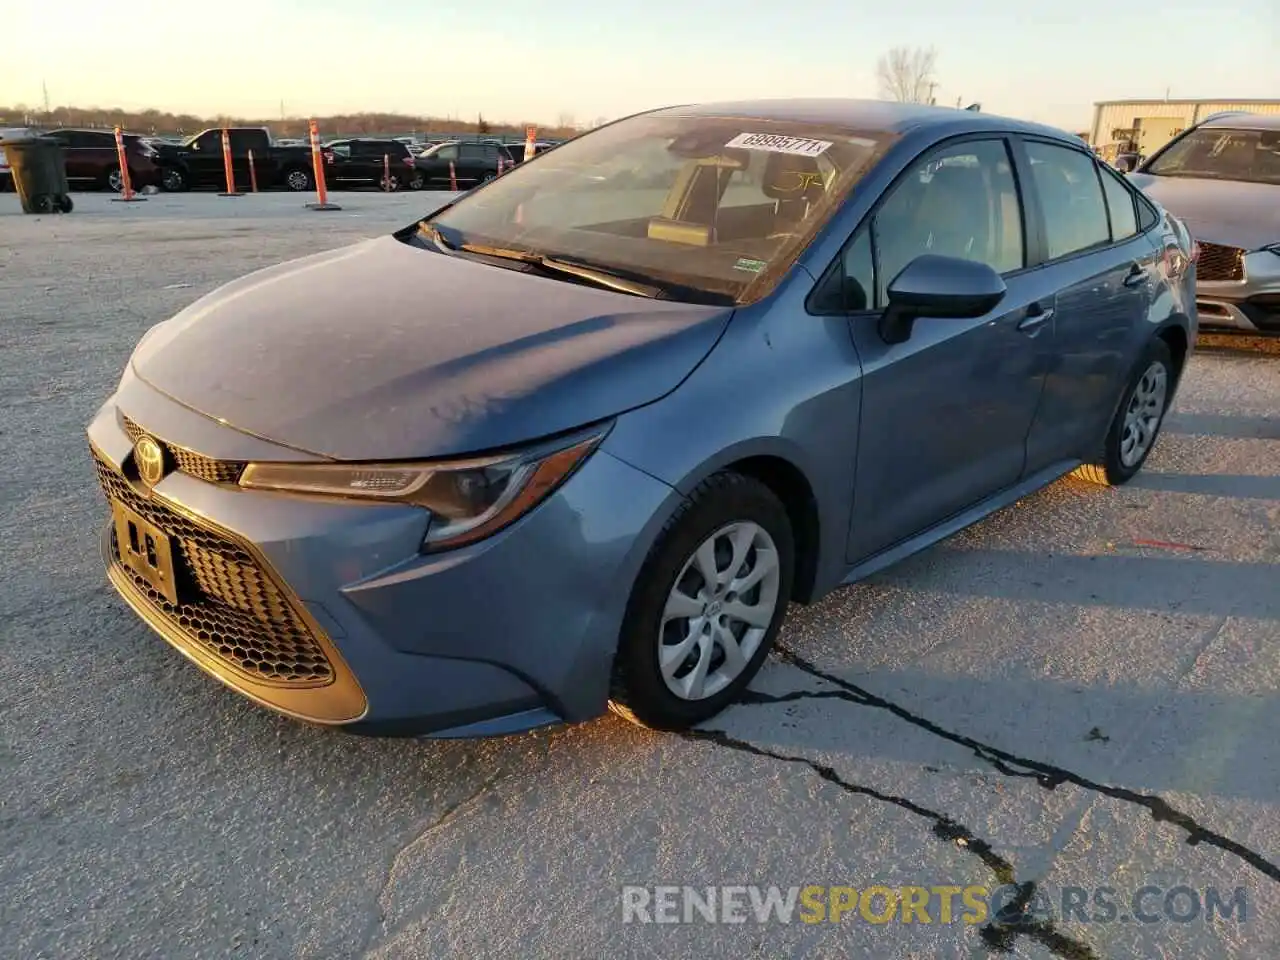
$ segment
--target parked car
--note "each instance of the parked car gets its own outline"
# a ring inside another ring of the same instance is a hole
[[[143,335],[116,390],[87,427],[93,458],[112,512],[101,539],[110,582],[143,619],[196,664],[250,698],[291,716],[367,733],[498,734],[595,716],[607,706],[653,728],[681,728],[707,719],[736,698],[761,666],[792,600],[806,604],[916,552],[1073,470],[1101,484],[1123,484],[1138,472],[1152,448],[1196,337],[1191,239],[1185,228],[1065,132],[987,114],[875,101],[748,101],[662,109],[602,127],[454,201],[394,234],[266,269],[213,292]]]
[[[310,146],[300,145],[287,146],[274,142],[266,128],[228,128],[235,187],[246,191],[250,185],[249,152],[253,153],[254,175],[260,188],[283,187],[296,191],[310,190],[315,187]],[[226,189],[226,180],[221,128],[211,128],[194,135],[179,145],[157,146],[157,162],[161,169],[161,186],[168,191],[215,187]]]
[[[43,134],[62,143],[67,180],[72,189],[106,189],[118,192],[123,191],[124,183],[121,173],[118,151],[113,130],[59,128],[47,131]],[[138,135],[125,133],[123,137],[126,159],[132,187],[136,190],[151,186],[159,187],[161,171],[157,161],[157,146]]]
[[[1197,269],[1197,306],[1203,326],[1252,334],[1280,334],[1280,116],[1229,113],[1214,116],[1189,129],[1158,151],[1129,179],[1188,224],[1200,247]]]
[[[368,138],[356,138],[334,141],[325,145],[321,151],[326,164],[325,173],[326,185],[332,188],[363,186],[381,186],[385,177],[384,158],[388,163],[392,189],[408,188],[421,190],[425,185],[425,176],[415,167],[414,157],[407,145],[395,140]]]
[[[451,163],[459,187],[465,190],[495,178],[499,172],[499,159],[506,168],[514,165],[514,159],[499,142],[464,142],[452,141],[436,145],[414,157],[414,166],[423,176],[423,185],[429,188],[448,188],[451,181]]]

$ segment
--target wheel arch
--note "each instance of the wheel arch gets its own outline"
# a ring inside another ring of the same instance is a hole
[[[796,549],[796,567],[793,578],[792,601],[809,603],[817,590],[821,566],[823,525],[817,492],[800,451],[776,436],[737,444],[689,472],[674,486],[685,496],[707,478],[717,473],[732,472],[759,480],[781,500],[791,522]]]
[[[1183,323],[1171,320],[1156,331],[1156,338],[1164,341],[1170,351],[1174,366],[1174,384],[1175,388],[1180,382],[1191,348],[1191,341]]]

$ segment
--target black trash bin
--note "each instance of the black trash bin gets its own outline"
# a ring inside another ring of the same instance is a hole
[[[13,182],[25,213],[36,214],[71,211],[73,206],[69,191],[62,146],[58,141],[47,137],[30,137],[3,141],[0,145],[5,151]]]

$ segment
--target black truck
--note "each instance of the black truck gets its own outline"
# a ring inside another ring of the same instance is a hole
[[[227,127],[229,137],[235,190],[241,192],[250,190],[249,152],[253,153],[254,174],[259,189],[282,187],[297,191],[306,191],[315,187],[310,146],[276,144],[266,128]],[[161,168],[161,188],[171,191],[213,187],[226,189],[226,182],[221,128],[211,128],[194,135],[180,144],[155,144],[156,164]]]

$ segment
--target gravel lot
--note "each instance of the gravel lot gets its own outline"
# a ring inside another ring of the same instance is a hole
[[[196,297],[250,269],[402,226],[439,195],[336,194],[342,212],[306,212],[299,196],[158,196],[134,206],[82,194],[71,217],[20,217],[14,195],[0,195],[0,463],[0,536],[0,853],[0,956],[17,958],[356,957],[850,957],[1275,958],[1280,930],[1280,350],[1199,352],[1149,466],[1129,487],[1108,491],[1065,480],[913,559],[811,608],[797,608],[752,698],[691,737],[651,735],[616,719],[485,742],[371,741],[305,727],[255,708],[201,675],[141,625],[108,590],[95,547],[104,507],[93,480],[81,428],[113,386],[137,336]],[[978,885],[1031,884],[1056,907],[1065,887],[1115,887],[1122,917],[1139,887],[1246,890],[1245,921],[1082,922],[1078,915],[1016,930],[955,922],[873,924],[852,911],[839,923],[623,924],[622,885]]]

